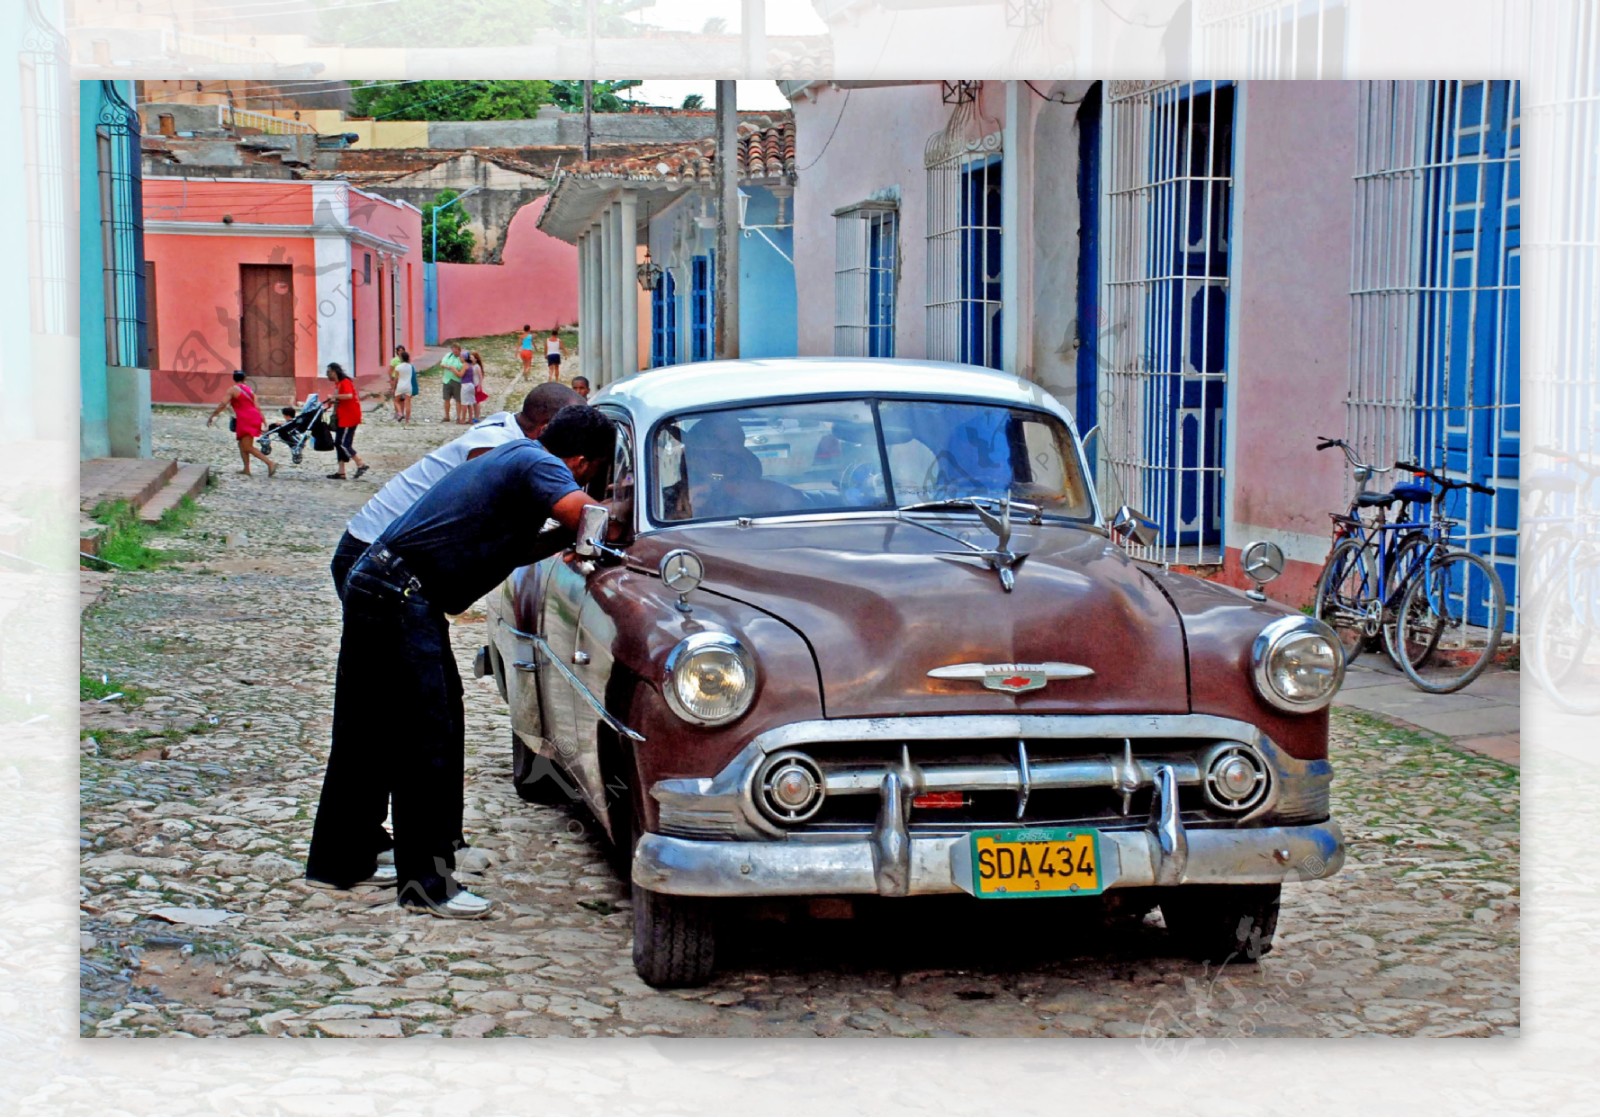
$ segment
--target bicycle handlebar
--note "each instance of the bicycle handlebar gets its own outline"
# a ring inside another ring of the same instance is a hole
[[[1496,488],[1469,481],[1463,481],[1447,478],[1414,463],[1404,462],[1397,462],[1394,468],[1424,477],[1446,490],[1464,488],[1485,495],[1495,495]]]

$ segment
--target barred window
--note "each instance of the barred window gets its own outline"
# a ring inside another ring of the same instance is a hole
[[[946,132],[933,137],[925,154],[928,182],[928,252],[927,357],[997,368],[1001,367],[1001,184],[1003,168],[998,131],[966,142]]]
[[[836,210],[835,323],[835,355],[845,356],[893,357],[895,353],[895,309],[898,269],[898,215],[895,202],[872,201]]]
[[[136,111],[120,96],[113,82],[103,81],[103,105],[96,128],[107,361],[111,366],[146,367],[147,334],[144,291],[144,262],[139,127]]]

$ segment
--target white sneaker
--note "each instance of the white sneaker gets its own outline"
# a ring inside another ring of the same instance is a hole
[[[414,911],[425,912],[437,917],[449,919],[477,919],[487,916],[494,910],[495,902],[462,889],[447,901],[410,906]]]
[[[392,848],[380,852],[376,858],[378,866],[394,866],[394,853]]]

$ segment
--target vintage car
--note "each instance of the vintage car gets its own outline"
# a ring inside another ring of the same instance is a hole
[[[789,359],[703,363],[651,371],[611,384],[592,401],[618,422],[617,453],[571,550],[517,571],[491,597],[479,675],[493,674],[511,708],[514,784],[527,801],[586,801],[634,886],[635,967],[651,985],[699,985],[712,974],[716,907],[730,898],[966,893],[984,901],[1123,893],[1143,913],[1160,906],[1167,929],[1187,948],[1214,960],[1257,958],[1273,939],[1282,882],[1329,876],[1343,864],[1343,834],[1329,816],[1328,706],[1343,677],[1337,640],[1324,623],[1249,593],[1132,560],[1120,537],[1149,527],[1127,508],[1107,523],[1070,412],[1035,384],[992,371],[944,363],[846,359]]]

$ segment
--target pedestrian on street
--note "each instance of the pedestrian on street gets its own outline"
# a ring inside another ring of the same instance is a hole
[[[467,368],[473,373],[470,392],[463,381],[463,406],[469,410],[470,422],[476,423],[481,417],[481,405],[488,395],[486,388],[486,370],[481,353],[475,350],[468,353],[469,362]]]
[[[580,489],[609,465],[614,447],[615,426],[603,413],[581,404],[556,414],[538,441],[516,439],[452,470],[386,529],[353,567],[347,579],[329,761],[313,829],[306,873],[308,881],[345,889],[378,874],[378,831],[392,793],[398,902],[444,918],[475,918],[489,914],[494,902],[466,891],[454,877],[453,825],[463,801],[459,742],[464,739],[462,690],[445,615],[463,612],[516,568],[542,559],[568,543],[590,498]],[[540,533],[551,517],[566,531]]]
[[[257,458],[267,465],[269,478],[275,474],[277,466],[256,447],[256,439],[261,433],[264,423],[264,418],[255,400],[253,389],[245,383],[246,373],[236,369],[232,375],[234,382],[227,395],[208,416],[207,427],[211,427],[216,416],[229,407],[233,408],[234,418],[230,424],[235,434],[242,463],[241,473],[251,477],[251,457]]]
[[[559,380],[562,357],[562,345],[557,328],[551,331],[546,341],[547,378],[550,382]]]
[[[439,361],[442,373],[443,415],[442,422],[449,423],[452,418],[452,403],[459,405],[462,400],[460,374],[465,364],[460,343],[451,343],[449,352]]]
[[[346,463],[354,461],[357,467],[355,478],[361,478],[369,469],[354,449],[355,430],[361,423],[362,411],[357,390],[353,380],[344,373],[341,364],[328,363],[325,377],[336,384],[329,401],[335,404],[334,412],[337,428],[335,432],[335,447],[338,463],[337,471],[326,476],[331,479],[346,480]]]
[[[572,387],[575,392],[586,401],[590,392],[590,383],[587,377],[580,374],[573,377],[572,382]]]
[[[495,447],[520,438],[537,439],[555,414],[565,406],[583,403],[582,398],[564,385],[545,383],[534,387],[525,398],[519,412],[501,412],[485,418],[453,441],[440,446],[389,479],[349,522],[335,550],[331,566],[335,588],[342,602],[346,575],[367,547],[439,480],[462,463],[479,457]]]
[[[530,324],[526,324],[522,327],[523,335],[519,347],[519,355],[522,365],[522,379],[526,380],[530,378],[535,349],[535,338]]]
[[[390,364],[394,412],[394,417],[397,422],[409,422],[414,385],[415,370],[408,352],[405,347],[396,345],[395,354]]]

